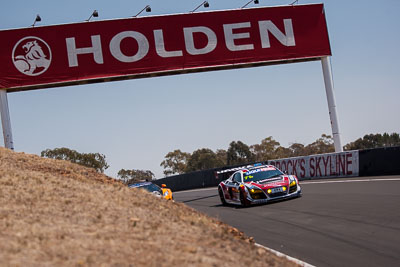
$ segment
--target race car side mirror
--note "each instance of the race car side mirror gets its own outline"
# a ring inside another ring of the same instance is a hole
[[[161,187],[164,188],[166,187],[166,184],[162,184]]]

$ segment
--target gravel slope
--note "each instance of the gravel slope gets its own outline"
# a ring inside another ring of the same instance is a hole
[[[252,239],[235,229],[190,208],[183,204],[157,198],[141,190],[131,189],[116,181],[91,169],[64,161],[41,158],[39,156],[13,152],[4,148],[0,148],[0,266],[90,266],[224,266],[293,266],[294,264],[276,256],[254,245]]]

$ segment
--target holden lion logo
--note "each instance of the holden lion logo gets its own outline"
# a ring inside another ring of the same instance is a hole
[[[22,39],[14,46],[12,54],[12,59],[15,66],[20,72],[26,75],[31,76],[37,76],[43,73],[48,69],[51,62],[52,57],[50,48],[46,42],[39,38],[34,36],[30,36]]]

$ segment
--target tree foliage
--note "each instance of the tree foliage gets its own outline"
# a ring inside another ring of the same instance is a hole
[[[206,148],[202,148],[197,150],[193,152],[188,161],[186,169],[186,172],[198,171],[199,170],[210,169],[223,166],[224,162],[220,159],[216,153],[215,153],[210,149]]]
[[[62,147],[64,148],[47,149],[41,152],[41,156],[44,157],[50,158],[70,161],[74,163],[88,167],[93,168],[97,171],[103,173],[109,166],[106,161],[106,156],[102,154],[98,153],[80,153],[74,150],[69,149]]]
[[[306,146],[303,144],[297,143],[293,143],[287,148],[280,145],[280,143],[275,140],[270,136],[262,140],[260,144],[256,144],[249,147],[254,156],[255,161],[259,162],[274,159],[278,159],[285,158],[302,156],[314,154],[319,154],[333,152],[334,150],[333,140],[331,136],[323,134],[316,141]]]
[[[289,154],[294,157],[303,156],[307,155],[306,148],[305,150],[305,145],[300,143],[292,143],[289,147]]]
[[[254,160],[257,161],[263,161],[275,158],[278,151],[277,151],[280,147],[280,143],[273,139],[271,135],[260,142],[262,143],[250,146],[250,150],[254,156]]]
[[[227,151],[223,149],[217,149],[215,153],[216,153],[216,155],[221,162],[223,164],[220,166],[226,166],[227,164]]]
[[[164,173],[166,176],[176,174],[181,174],[185,172],[190,155],[189,153],[183,152],[181,150],[177,149],[172,152],[167,153],[164,160],[161,162],[160,166],[164,167]]]
[[[400,146],[400,137],[398,133],[391,133],[393,134],[384,133],[383,135],[381,134],[369,134],[350,143],[345,145],[344,148],[346,150],[350,150],[367,149],[383,147]]]
[[[310,144],[305,147],[305,154],[308,155],[317,154],[330,153],[335,151],[333,138],[330,135],[322,134],[321,137],[314,142]]]
[[[250,150],[249,146],[240,141],[234,142],[236,141],[232,141],[229,146],[227,153],[227,164],[230,165],[235,165],[248,163],[254,161],[254,155]]]
[[[145,180],[149,181],[153,179],[154,178],[154,174],[149,170],[141,170],[133,169],[129,170],[121,169],[117,174],[120,179],[126,184],[130,184],[141,181]]]
[[[260,144],[256,144],[249,146],[240,141],[232,141],[229,146],[228,150],[219,149],[214,152],[210,149],[206,148],[199,149],[190,154],[176,150],[167,154],[164,161],[160,164],[167,170],[163,171],[166,175],[214,168],[224,166],[245,164],[253,162],[259,162],[276,159],[304,156],[316,154],[330,153],[335,151],[333,137],[323,133],[320,138],[310,144],[306,145],[299,143],[293,143],[288,147],[284,147],[270,136],[261,140]],[[383,135],[379,134],[369,134],[350,143],[345,146],[345,150],[351,150],[395,146],[400,146],[400,137],[398,133],[389,134],[385,133]]]
[[[273,159],[287,158],[291,157],[292,153],[291,149],[280,146],[275,151],[268,160]],[[260,160],[263,161],[267,161],[265,160]]]

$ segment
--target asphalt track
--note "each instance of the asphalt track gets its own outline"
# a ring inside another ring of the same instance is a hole
[[[216,188],[210,188],[174,193],[174,199],[220,220],[241,230],[249,236],[253,236],[257,243],[273,249],[316,266],[400,266],[400,176],[355,178],[307,181],[300,182],[304,195],[300,198],[246,208],[221,205]]]

